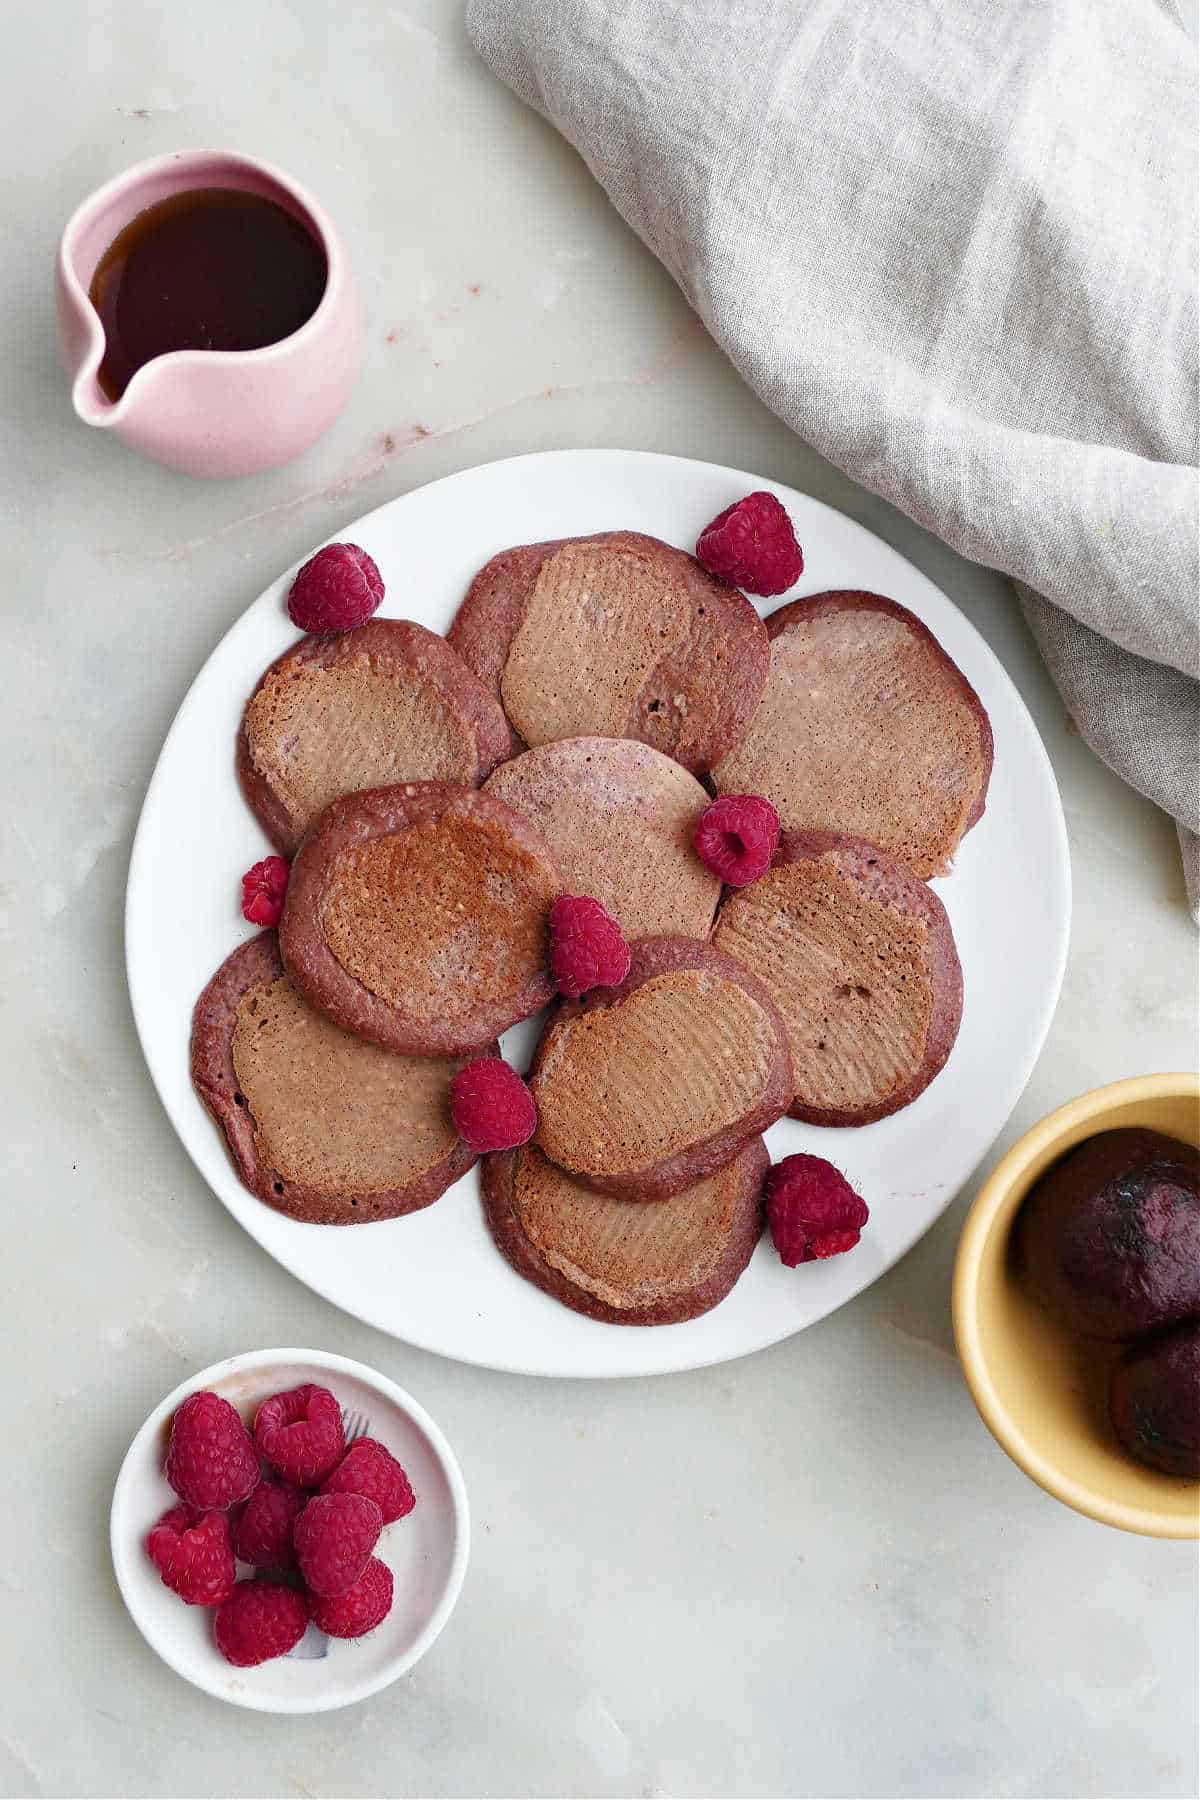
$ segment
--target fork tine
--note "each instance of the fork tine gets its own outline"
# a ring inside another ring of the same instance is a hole
[[[354,1410],[348,1411],[343,1409],[343,1423],[345,1440],[348,1444],[368,1434],[370,1426],[370,1422],[366,1415]]]

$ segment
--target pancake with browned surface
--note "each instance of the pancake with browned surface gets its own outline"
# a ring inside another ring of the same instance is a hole
[[[343,634],[303,638],[265,671],[247,705],[238,739],[238,773],[247,801],[275,846],[290,857],[310,822],[329,802],[345,793],[413,780],[436,780],[477,786],[508,752],[509,732],[501,707],[443,638],[410,621],[374,620]]]
[[[619,988],[597,989],[580,1000],[563,1002],[547,1024],[528,1079],[540,1113],[535,1142],[552,1161],[597,1190],[630,1200],[660,1201],[714,1174],[733,1160],[745,1143],[783,1115],[794,1092],[785,1026],[769,994],[757,977],[706,943],[674,935],[635,941],[629,975]]]
[[[845,833],[877,844],[925,878],[946,873],[959,841],[983,813],[993,756],[991,725],[977,694],[925,626],[908,610],[879,595],[845,589],[786,604],[767,618],[772,664],[763,697],[747,732],[712,772],[718,792],[760,794],[774,804],[786,829]]]
[[[304,998],[344,1029],[406,1056],[457,1056],[479,1049],[547,1003],[554,991],[547,967],[549,906],[563,889],[557,865],[546,844],[524,817],[490,796],[446,783],[411,783],[343,796],[316,818],[293,863],[280,930],[280,948],[291,979]]]
[[[724,1299],[748,1264],[763,1226],[763,1184],[769,1160],[762,1138],[755,1137],[718,1173],[654,1205],[614,1198],[591,1190],[561,1170],[532,1145],[484,1158],[482,1176],[485,1214],[497,1247],[516,1271],[563,1304],[594,1319],[624,1325],[661,1325],[698,1317]]]
[[[450,643],[503,705],[513,732],[512,755],[522,747],[586,735],[634,738],[662,751],[694,773],[705,772],[740,738],[763,691],[769,658],[765,629],[754,607],[738,590],[706,572],[693,557],[648,535],[621,531],[518,547],[496,555],[476,576],[448,634]]]
[[[830,1127],[862,1125],[895,1112],[912,1102],[942,1069],[957,1036],[962,1010],[962,977],[949,920],[939,899],[905,864],[862,841],[825,834],[784,833],[773,869],[755,884],[726,895],[718,914],[713,943],[754,972],[771,994],[787,1026],[795,1084],[791,1116]]]
[[[290,1217],[318,1224],[353,1224],[399,1216],[428,1206],[472,1166],[475,1157],[458,1138],[450,1117],[449,1089],[460,1062],[395,1056],[346,1033],[307,1006],[285,975],[274,932],[265,932],[243,944],[222,965],[199,998],[193,1017],[190,1070],[198,1095],[223,1132],[240,1179],[252,1193]]]
[[[500,799],[528,818],[554,850],[567,892],[596,898],[620,924],[627,938],[661,934],[708,937],[722,886],[700,861],[691,844],[696,821],[710,801],[705,788],[680,765],[650,746],[630,740],[584,737],[539,746],[500,766],[482,790]]]

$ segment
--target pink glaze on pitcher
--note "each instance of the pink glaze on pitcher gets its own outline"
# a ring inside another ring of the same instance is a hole
[[[138,164],[97,190],[77,209],[63,233],[56,264],[56,296],[60,333],[77,415],[87,424],[111,430],[140,453],[193,476],[225,477],[257,472],[284,463],[309,447],[331,424],[346,402],[361,363],[364,332],[361,306],[342,241],[328,216],[307,192],[277,168],[240,154],[185,150]],[[325,291],[313,314],[290,336],[254,351],[178,350],[156,357],[137,370],[119,400],[108,399],[96,378],[105,350],[104,330],[87,293],[98,263],[114,239],[137,214],[174,193],[216,187],[249,192],[276,201],[304,223],[324,249],[328,271]]]

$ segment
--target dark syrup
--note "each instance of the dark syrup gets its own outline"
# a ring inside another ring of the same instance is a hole
[[[276,202],[254,194],[209,187],[170,196],[138,214],[106,250],[95,271],[88,294],[105,330],[106,348],[97,378],[107,397],[118,400],[136,371],[157,356],[183,349],[247,351],[275,343],[291,335],[313,315],[324,293],[328,273],[326,253],[305,225]]]

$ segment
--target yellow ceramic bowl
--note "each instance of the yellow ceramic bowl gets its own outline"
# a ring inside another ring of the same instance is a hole
[[[1049,1167],[1085,1138],[1118,1127],[1149,1127],[1195,1144],[1200,1143],[1200,1075],[1180,1073],[1143,1076],[1099,1088],[1065,1105],[1036,1125],[1007,1153],[982,1188],[967,1219],[958,1248],[953,1289],[954,1327],[961,1366],[982,1419],[1005,1451],[1043,1489],[1076,1510],[1109,1525],[1157,1537],[1200,1537],[1200,1483],[1159,1473],[1127,1457],[1113,1437],[1107,1418],[1107,1379],[1120,1348],[1089,1343],[1060,1328],[1026,1295],[1013,1268],[1009,1245],[1017,1214],[1029,1189]]]

